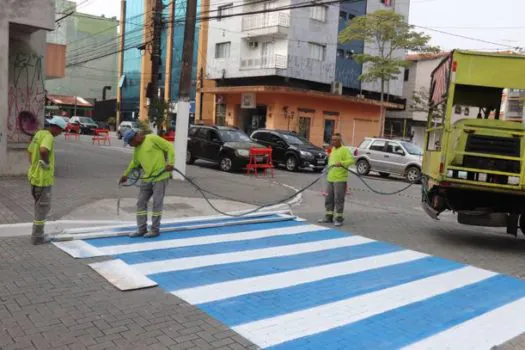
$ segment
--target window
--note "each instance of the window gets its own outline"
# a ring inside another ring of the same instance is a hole
[[[188,135],[191,137],[195,136],[198,130],[197,128],[190,128]]]
[[[509,100],[508,103],[508,111],[514,113],[522,113],[523,111],[523,102],[518,100]]]
[[[455,114],[461,114],[462,112],[462,107],[460,105],[456,105],[454,111]]]
[[[409,79],[410,71],[407,67],[407,69],[405,69],[404,74],[404,80],[406,83]]]
[[[372,150],[377,151],[381,151],[381,152],[385,151],[386,142],[384,141],[378,140],[373,142],[369,149]]]
[[[226,123],[226,105],[224,104],[216,104],[216,124],[220,126],[224,126]]]
[[[347,13],[343,11],[340,11],[339,18],[342,21],[346,21],[347,19]]]
[[[324,122],[324,133],[323,142],[326,144],[330,144],[333,133],[334,135],[335,129],[335,120],[330,119],[326,119]]]
[[[327,17],[327,7],[325,6],[316,6],[310,8],[310,18],[318,21],[325,22]]]
[[[345,59],[351,60],[353,57],[354,53],[351,49],[351,51],[347,51],[345,55]]]
[[[267,133],[262,132],[258,132],[254,134],[253,137],[254,140],[263,141],[269,142],[270,139]]]
[[[344,55],[344,50],[340,49],[337,49],[337,57],[343,57]]]
[[[204,128],[200,128],[196,133],[196,137],[202,139],[207,139],[208,137],[208,133],[209,129]]]
[[[217,19],[219,21],[220,21],[222,17],[230,15],[234,14],[233,13],[233,4],[226,4],[228,5],[219,6],[217,12],[218,12]]]
[[[469,107],[465,107],[464,112],[464,116],[469,116],[470,114],[470,112]]]
[[[319,44],[313,43],[309,43],[309,58],[314,60],[323,61],[325,57],[325,46]]]
[[[358,148],[363,149],[367,149],[371,142],[371,140],[368,140],[366,139],[362,141]]]
[[[310,132],[311,118],[307,117],[299,117],[299,127],[298,134],[304,138],[309,140]]]
[[[404,155],[405,153],[401,146],[398,144],[393,143],[389,143],[387,147],[387,152],[390,153],[401,155]]]
[[[214,130],[210,130],[208,134],[208,140],[213,142],[214,141],[220,141],[219,134]]]
[[[230,49],[231,43],[229,42],[225,42],[223,43],[217,43],[215,49],[215,58],[219,59],[223,59],[231,57],[230,56]]]

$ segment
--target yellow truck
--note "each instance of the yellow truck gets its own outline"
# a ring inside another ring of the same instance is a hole
[[[513,102],[515,110],[523,107],[520,90],[525,90],[525,57],[521,55],[462,51],[456,50],[446,57],[432,73],[429,103],[429,108],[422,168],[422,207],[433,220],[446,210],[456,212],[459,224],[492,227],[506,227],[508,233],[516,236],[519,228],[525,234],[525,141],[525,125],[520,118],[511,119],[503,113],[505,104]],[[518,96],[514,101],[510,101],[513,94]]]

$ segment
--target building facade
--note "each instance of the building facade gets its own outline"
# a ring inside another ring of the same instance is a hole
[[[117,73],[117,41],[118,21],[116,17],[109,18],[74,12],[72,15],[60,21],[55,30],[47,35],[48,42],[61,43],[67,46],[67,59],[65,75],[63,78],[46,81],[46,89],[52,94],[74,96],[98,100],[115,97],[118,78]],[[75,11],[76,3],[70,1],[56,0],[57,16],[62,17],[64,12]],[[107,86],[111,87],[103,94],[103,89]],[[100,56],[106,56],[96,59],[92,59]]]
[[[36,130],[44,124],[44,115],[45,93],[44,82],[47,75],[52,73],[56,76],[60,75],[61,67],[54,67],[55,62],[46,62],[46,54],[48,50],[46,43],[46,32],[55,29],[55,8],[53,0],[20,0],[16,1],[0,0],[0,150],[0,175],[20,175],[27,172],[27,158],[26,149],[31,136]]]
[[[122,0],[124,19],[122,24],[124,35],[118,38],[123,41],[124,50],[120,53],[122,61],[122,70],[119,75],[118,89],[120,89],[120,95],[117,102],[120,120],[130,120],[139,118],[144,120],[148,119],[147,104],[147,87],[152,78],[151,71],[151,55],[147,44],[152,25],[152,10],[155,0]],[[184,32],[184,20],[186,13],[186,7],[171,0],[162,0],[162,17],[164,24],[161,31],[161,55],[158,79],[159,91],[156,92],[167,102],[177,101],[179,94],[180,73],[181,67]],[[200,21],[196,21],[192,75],[191,108],[190,112],[194,113],[195,105],[195,97],[199,44]],[[200,16],[200,0],[197,4],[197,16]],[[171,113],[171,118],[176,118],[176,113]]]
[[[214,123],[238,126],[248,133],[258,128],[276,128],[296,131],[318,145],[328,143],[333,132],[341,132],[347,144],[358,145],[365,136],[377,136],[380,130],[379,119],[381,112],[377,86],[360,82],[359,77],[367,67],[363,67],[352,59],[355,53],[371,52],[362,42],[352,42],[344,45],[338,44],[338,34],[353,18],[386,7],[399,11],[408,19],[408,1],[399,1],[402,5],[396,6],[394,2],[379,0],[366,0],[337,4],[279,10],[295,3],[284,0],[247,3],[240,6],[220,0],[210,0],[209,6],[202,11],[215,11],[219,19],[208,24],[205,66],[205,78],[214,82],[200,91],[212,95],[213,107],[205,106],[203,110],[212,111]],[[403,81],[391,83],[388,91],[390,96],[401,96]],[[385,108],[402,108],[402,100],[392,98]],[[404,58],[405,52],[397,54]]]

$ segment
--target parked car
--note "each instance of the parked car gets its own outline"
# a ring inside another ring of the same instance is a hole
[[[118,127],[117,130],[117,135],[118,139],[122,139],[125,134],[127,131],[132,129],[135,130],[139,130],[139,124],[138,122],[126,121],[122,121]]]
[[[295,171],[300,168],[308,168],[319,172],[323,170],[327,163],[327,153],[323,148],[313,145],[310,141],[293,132],[267,129],[260,129],[253,132],[251,136],[252,140],[265,146],[272,148],[272,156],[274,163],[285,166],[288,171]]]
[[[383,177],[387,177],[391,174],[395,174],[403,176],[411,183],[415,183],[419,182],[421,175],[422,159],[423,153],[421,149],[414,144],[404,141],[399,141],[376,138],[366,138],[356,150],[354,154],[356,158],[356,170],[361,175],[366,175],[371,171],[377,172]]]
[[[83,134],[93,134],[95,129],[99,128],[97,124],[92,118],[88,117],[84,117],[75,116],[71,117],[69,122],[76,125],[80,126],[80,133]]]
[[[190,128],[188,137],[187,152],[187,164],[193,164],[198,158],[218,164],[222,171],[229,172],[236,170],[241,169],[247,165],[249,161],[249,151],[251,147],[263,148],[262,145],[252,142],[248,135],[236,128],[219,126],[210,126],[199,125]]]

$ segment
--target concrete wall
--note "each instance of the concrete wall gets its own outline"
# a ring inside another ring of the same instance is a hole
[[[24,174],[27,169],[27,161],[26,150],[30,137],[23,132],[32,133],[44,124],[44,115],[45,93],[44,87],[45,69],[44,57],[46,50],[46,30],[54,29],[54,0],[0,0],[0,66],[0,175],[17,175]],[[19,118],[20,112],[29,112],[35,117],[23,121]]]
[[[385,92],[397,96],[402,96],[403,92],[403,76],[404,72],[402,71],[396,80],[390,81],[385,88]],[[394,1],[393,2],[394,11],[406,17],[405,18],[408,23],[409,17],[410,0]],[[391,7],[385,7],[380,0],[368,0],[366,12],[369,14],[381,9],[388,9]],[[381,90],[380,82],[362,82],[362,89],[364,90],[380,92]],[[378,51],[376,46],[370,43],[366,43],[364,50],[365,54],[377,55]],[[404,50],[397,50],[394,54],[394,56],[401,59],[406,56],[407,52]],[[367,71],[369,65],[364,65],[363,72]]]

